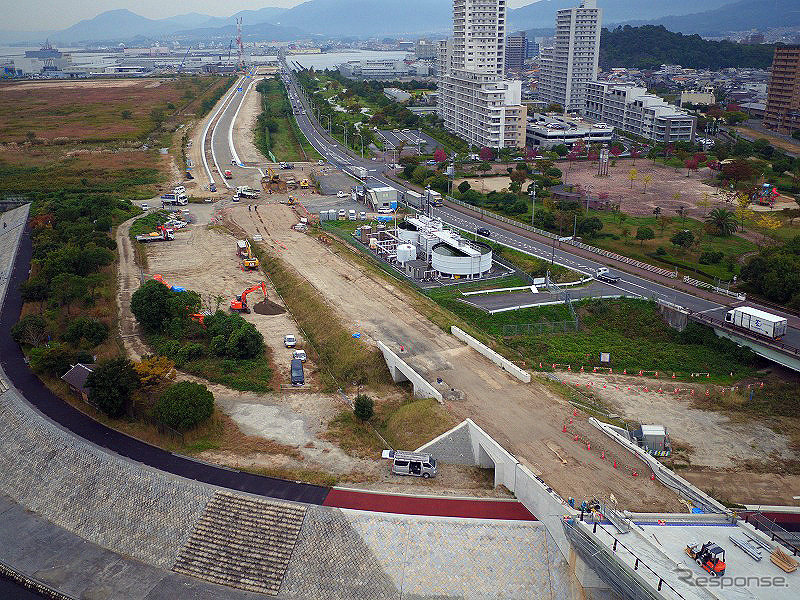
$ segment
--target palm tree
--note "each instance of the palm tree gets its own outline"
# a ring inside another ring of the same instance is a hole
[[[705,220],[705,222],[715,226],[721,236],[727,236],[738,230],[738,226],[736,216],[733,212],[724,208],[714,208],[708,215]]]

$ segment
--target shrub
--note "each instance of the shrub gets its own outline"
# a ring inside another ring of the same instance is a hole
[[[108,336],[109,328],[105,323],[92,319],[84,317],[79,317],[70,322],[61,339],[72,344],[77,344],[84,340],[92,347],[96,346],[103,342]]]
[[[11,334],[13,339],[20,345],[27,344],[33,346],[38,346],[46,341],[48,337],[47,326],[46,320],[42,316],[30,314],[23,317],[11,328]]]
[[[656,250],[656,255],[661,256],[665,256],[667,253],[663,246],[659,246]]]
[[[33,371],[39,374],[48,374],[57,377],[59,377],[69,370],[75,359],[71,350],[64,345],[59,343],[52,343],[47,346],[32,348],[30,352],[29,359],[30,365]]]
[[[707,265],[720,263],[724,255],[722,251],[705,251],[700,254],[699,261],[700,264],[705,264]]]
[[[183,431],[190,429],[211,417],[214,411],[214,397],[211,391],[204,385],[192,382],[184,381],[172,385],[166,389],[157,402],[154,408],[154,414],[155,418],[172,428]]]
[[[252,324],[247,323],[240,326],[228,339],[226,345],[226,354],[231,357],[244,359],[253,358],[259,355],[263,349],[264,342],[262,334],[256,330]]]
[[[198,343],[190,343],[182,346],[180,348],[175,355],[175,360],[177,364],[184,364],[192,360],[202,357],[204,353],[204,347]]]
[[[374,404],[372,399],[368,396],[364,394],[360,394],[355,398],[354,405],[354,413],[356,417],[363,421],[369,420],[374,415]]]

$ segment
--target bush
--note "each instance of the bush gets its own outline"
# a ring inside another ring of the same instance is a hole
[[[140,384],[139,377],[132,364],[125,356],[119,356],[103,364],[94,371],[86,380],[86,386],[89,390],[89,400],[103,412],[110,417],[114,418],[122,416],[130,406],[133,392]]]
[[[667,253],[663,246],[659,246],[656,250],[656,255],[661,256],[665,256]]]
[[[98,345],[104,341],[108,336],[109,328],[105,323],[92,319],[84,317],[79,317],[70,322],[61,339],[72,344],[78,344],[83,340],[87,342],[89,346],[93,347]]]
[[[356,417],[363,421],[369,420],[374,415],[374,404],[372,399],[368,396],[364,394],[360,394],[355,398],[354,405],[354,413]]]
[[[176,364],[182,365],[192,360],[202,357],[204,353],[204,347],[198,343],[191,343],[181,346],[180,348],[174,356]]]
[[[146,282],[135,291],[131,298],[131,310],[138,321],[146,331],[155,332],[161,329],[169,314],[169,299],[171,292],[166,286],[154,280]]]
[[[47,323],[42,316],[30,314],[23,317],[11,328],[11,334],[13,339],[20,345],[27,344],[33,346],[38,346],[48,340]]]
[[[29,362],[32,370],[38,374],[46,374],[59,377],[69,370],[75,360],[72,351],[64,345],[59,343],[52,343],[47,346],[32,348],[29,357]]]
[[[707,265],[720,263],[724,255],[722,251],[706,251],[701,253],[699,259],[699,263]]]
[[[183,431],[191,429],[211,417],[214,411],[214,397],[211,391],[204,385],[192,382],[184,381],[172,385],[166,389],[157,402],[154,408],[154,417],[166,425],[175,429]]]

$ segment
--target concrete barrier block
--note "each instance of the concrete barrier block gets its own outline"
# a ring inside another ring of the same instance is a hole
[[[507,372],[514,377],[525,383],[530,383],[531,379],[531,374],[517,366],[484,344],[468,334],[456,326],[451,326],[451,332],[454,336],[468,344],[471,347]]]

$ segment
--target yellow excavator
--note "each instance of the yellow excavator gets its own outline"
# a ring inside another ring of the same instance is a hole
[[[269,183],[273,184],[277,184],[280,183],[280,176],[276,173],[274,169],[270,167],[268,167],[268,179]]]
[[[243,267],[247,269],[257,269],[259,266],[259,261],[252,251],[252,248],[250,244],[249,240],[244,240],[245,244],[245,248],[241,254],[242,262]]]
[[[296,199],[293,195],[289,195],[288,197],[287,204],[290,205],[290,206],[295,204],[296,200]]]

